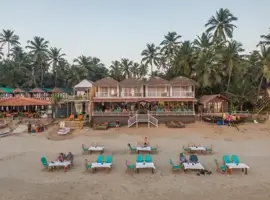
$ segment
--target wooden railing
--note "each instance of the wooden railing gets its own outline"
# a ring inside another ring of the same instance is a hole
[[[136,111],[132,112],[102,112],[94,111],[93,113],[92,111],[92,116],[132,116],[136,114]]]
[[[270,98],[268,96],[264,96],[262,99],[258,100],[254,107],[254,111],[252,111],[256,114],[259,114],[264,108],[270,104]]]
[[[149,114],[155,116],[178,116],[187,115],[185,116],[190,115],[195,115],[195,111],[150,111]]]

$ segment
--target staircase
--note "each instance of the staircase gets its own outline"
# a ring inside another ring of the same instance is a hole
[[[135,124],[136,124],[137,128],[138,127],[138,123],[143,123],[147,122],[148,123],[148,127],[150,127],[151,124],[157,127],[158,127],[158,120],[156,118],[149,114],[149,111],[148,114],[136,114],[129,119],[128,122],[128,128],[129,128]]]
[[[264,110],[264,109],[270,105],[270,98],[268,96],[264,96],[262,99],[258,100],[254,107],[254,114],[258,114]]]

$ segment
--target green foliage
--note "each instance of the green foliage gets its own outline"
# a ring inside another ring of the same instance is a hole
[[[141,52],[142,60],[137,62],[124,58],[119,61],[115,60],[106,68],[99,58],[82,55],[74,59],[73,64],[67,61],[61,48],[50,47],[50,42],[41,37],[35,37],[27,42],[27,46],[24,48],[20,46],[19,37],[13,30],[3,30],[0,34],[0,74],[5,75],[0,77],[0,87],[25,88],[29,88],[40,87],[44,88],[63,87],[72,87],[83,79],[94,81],[110,76],[118,81],[121,81],[126,78],[136,78],[145,80],[147,75],[158,76],[166,79],[170,79],[177,76],[183,76],[191,78],[197,81],[200,85],[196,91],[197,95],[220,93],[229,96],[232,100],[232,106],[237,104],[241,107],[247,102],[252,103],[256,102],[261,87],[270,80],[270,34],[258,36],[258,41],[261,37],[262,41],[258,42],[260,47],[260,51],[255,50],[248,54],[244,54],[241,42],[233,40],[233,32],[236,27],[235,23],[238,19],[232,14],[230,10],[221,8],[209,19],[205,25],[206,29],[204,33],[196,37],[194,41],[181,41],[182,36],[171,30],[158,45],[151,43],[147,44],[145,49]],[[54,102],[60,102],[62,97],[53,95]],[[7,46],[7,52],[4,53],[2,46]]]

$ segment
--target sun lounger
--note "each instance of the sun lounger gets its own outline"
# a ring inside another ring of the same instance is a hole
[[[225,165],[220,165],[217,159],[214,159],[215,165],[216,163],[217,171],[221,173],[225,173],[227,170],[227,166]]]
[[[148,155],[145,155],[145,157],[144,161],[147,163],[151,163],[152,161],[152,156],[150,154],[146,154]]]
[[[108,155],[107,154],[105,163],[112,163],[113,158],[112,155]]]
[[[223,160],[224,164],[231,163],[231,160],[229,155],[223,155]]]
[[[85,159],[85,163],[86,171],[87,171],[92,168],[92,164],[89,163],[87,159]]]
[[[83,145],[82,143],[82,149],[83,153],[88,152],[86,153],[91,153],[89,151],[89,147],[85,147],[84,143]]]
[[[126,159],[126,168],[127,172],[129,170],[135,171],[134,170],[136,166],[135,164],[129,163]]]
[[[127,148],[129,148],[131,153],[135,153],[137,150],[137,149],[132,147],[130,143],[126,145],[129,147]]]
[[[99,155],[97,158],[97,163],[103,163],[104,161],[104,156],[103,155]]]
[[[169,159],[169,161],[172,167],[172,171],[178,171],[182,169],[181,165],[175,165],[171,159]]]
[[[50,170],[49,164],[48,163],[46,157],[41,157],[41,162],[44,167],[45,170]]]
[[[143,156],[140,154],[138,154],[136,158],[136,162],[138,163],[142,163],[143,161]]]
[[[240,164],[238,163],[240,163],[239,158],[237,155],[232,155],[231,158],[231,162],[234,163]]]

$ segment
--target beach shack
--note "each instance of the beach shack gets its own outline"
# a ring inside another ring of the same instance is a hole
[[[92,121],[94,124],[115,122],[115,121],[119,120],[121,124],[127,125],[129,127],[140,122],[146,122],[156,126],[160,123],[164,123],[171,120],[180,120],[187,124],[195,121],[195,117],[194,104],[196,103],[195,94],[195,88],[198,84],[193,80],[183,77],[177,77],[169,81],[158,77],[150,77],[146,82],[135,78],[124,79],[123,81],[119,82],[109,77],[107,77],[93,83],[94,94],[93,99]]]
[[[228,108],[229,100],[226,96],[219,94],[215,94],[211,95],[203,95],[199,100],[199,107],[200,112],[205,113],[221,113],[228,112]]]

